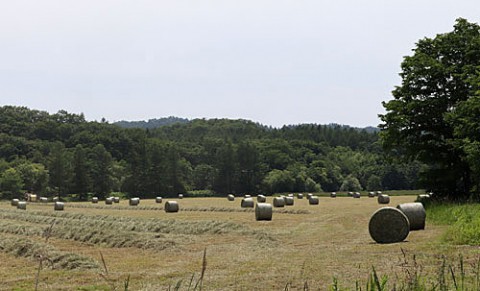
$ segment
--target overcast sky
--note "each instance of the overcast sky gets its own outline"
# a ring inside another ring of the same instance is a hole
[[[476,23],[480,23],[480,2],[476,0],[411,0],[317,1],[247,0],[231,1],[173,0],[169,1],[121,0],[17,0],[0,2],[0,105],[20,105],[53,113],[63,109],[73,113],[84,113],[88,120],[100,120],[103,116],[110,122],[122,120],[144,120],[169,116],[192,118],[242,118],[274,126],[304,123],[337,123],[358,126],[379,125],[378,114],[384,112],[381,102],[391,99],[391,90],[401,83],[398,75],[403,57],[409,55],[419,39],[452,30],[456,18],[461,17]]]

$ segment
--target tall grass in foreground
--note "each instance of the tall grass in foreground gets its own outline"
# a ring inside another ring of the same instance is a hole
[[[443,237],[444,241],[452,244],[461,245],[480,245],[480,204],[476,203],[452,204],[454,203],[431,203],[426,205],[427,216],[427,220],[435,224],[448,225],[448,227]]]

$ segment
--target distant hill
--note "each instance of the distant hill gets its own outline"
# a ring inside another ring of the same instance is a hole
[[[123,128],[140,128],[147,129],[145,128],[151,129],[174,124],[179,124],[188,123],[189,121],[188,119],[171,116],[169,117],[162,118],[156,119],[150,119],[147,121],[124,121],[124,120],[113,123],[115,125],[119,126]]]

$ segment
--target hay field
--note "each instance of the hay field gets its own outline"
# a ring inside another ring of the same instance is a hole
[[[185,198],[179,201],[180,213],[164,213],[163,204],[156,204],[154,200],[142,200],[139,206],[128,206],[128,200],[114,205],[83,203],[65,203],[65,212],[53,212],[53,204],[30,203],[25,211],[16,209],[5,201],[0,203],[0,290],[34,290],[39,261],[43,256],[42,267],[38,277],[38,290],[124,290],[126,281],[130,290],[170,290],[180,283],[180,290],[187,290],[190,282],[197,283],[202,267],[203,252],[206,248],[206,266],[202,290],[285,290],[305,290],[327,290],[335,277],[342,289],[354,289],[357,281],[365,283],[374,265],[379,275],[387,274],[390,278],[404,276],[414,254],[426,276],[435,276],[435,269],[444,254],[453,258],[462,253],[467,259],[478,251],[473,247],[459,247],[441,244],[440,238],[445,227],[427,224],[425,231],[410,232],[405,242],[385,245],[375,244],[368,234],[368,222],[371,214],[380,207],[375,198],[361,198],[340,197],[334,198],[320,197],[320,205],[308,205],[308,199],[295,199],[295,205],[274,209],[272,221],[256,221],[253,209],[240,209],[240,198],[231,203],[225,198]],[[390,206],[413,201],[416,196],[392,196]],[[51,227],[47,241],[44,231]],[[267,202],[272,204],[272,197],[268,197]]]

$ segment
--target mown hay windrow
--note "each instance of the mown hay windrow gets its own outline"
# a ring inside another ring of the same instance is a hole
[[[11,202],[11,206],[16,206],[14,207],[18,206],[19,199],[12,199]]]
[[[26,210],[27,204],[27,202],[23,201],[19,201],[17,205],[17,209]]]
[[[54,210],[57,211],[63,211],[64,209],[64,203],[62,202],[58,202],[58,201],[54,203]]]
[[[254,202],[253,198],[243,198],[241,201],[241,208],[253,208],[254,206]]]
[[[317,196],[313,196],[309,198],[309,204],[312,205],[318,205],[319,203],[319,197]]]
[[[271,204],[267,203],[257,203],[255,209],[255,217],[257,221],[263,220],[267,220],[268,221],[272,220],[273,209]]]
[[[167,201],[164,206],[164,208],[165,212],[170,213],[174,213],[179,211],[179,206],[178,202],[174,201]]]
[[[410,230],[410,226],[409,221],[407,217],[403,212],[396,208],[390,207],[383,207],[374,212],[370,219],[369,224],[369,232],[372,239],[378,243],[393,243],[400,242],[406,239],[408,235]]]
[[[426,212],[424,208],[422,203],[417,202],[413,202],[411,203],[403,203],[398,205],[397,208],[398,209],[406,215],[409,220],[410,226],[410,230],[420,230],[425,229]]]
[[[261,203],[265,203],[266,201],[266,196],[262,195],[258,195],[257,198],[257,202]]]
[[[130,198],[129,201],[129,205],[131,206],[135,206],[139,205],[140,201],[140,198],[136,197],[132,198]]]
[[[273,202],[273,206],[276,207],[284,207],[285,205],[285,199],[282,197],[274,197]]]
[[[293,206],[294,204],[294,197],[289,196],[284,198],[285,202],[285,205],[288,206]]]
[[[388,195],[384,194],[380,194],[379,196],[378,194],[377,200],[379,204],[389,204],[390,202],[390,197]]]

